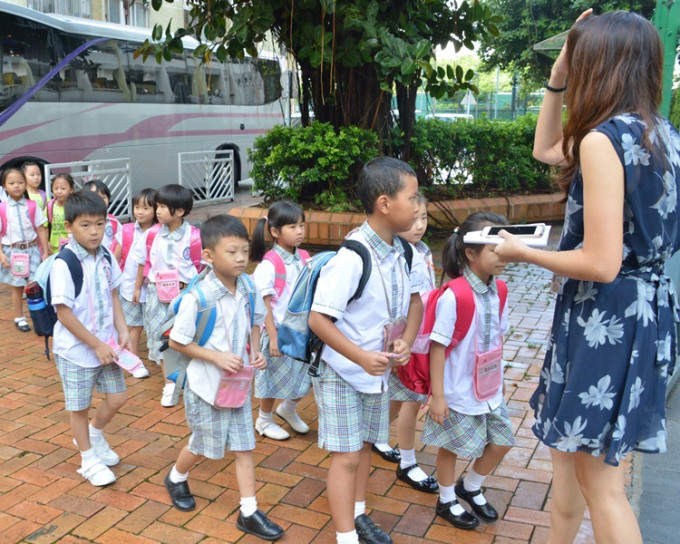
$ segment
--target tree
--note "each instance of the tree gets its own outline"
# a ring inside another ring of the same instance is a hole
[[[657,0],[578,0],[567,2],[560,0],[535,0],[522,2],[507,0],[485,0],[483,4],[494,13],[502,17],[502,21],[498,24],[499,37],[482,36],[479,53],[484,62],[484,69],[489,70],[498,66],[502,69],[518,73],[524,85],[532,89],[538,88],[548,77],[554,58],[532,50],[535,44],[569,29],[580,13],[592,6],[596,14],[620,9],[638,12],[647,19],[652,16]]]
[[[463,89],[474,89],[472,70],[463,70],[460,66],[434,68],[435,48],[452,43],[457,50],[464,46],[472,49],[474,41],[496,33],[496,17],[477,0],[393,0],[386,2],[371,0],[340,1],[329,0],[186,0],[190,8],[191,28],[172,31],[158,27],[153,28],[153,42],[148,41],[141,51],[145,56],[154,53],[158,61],[182,50],[181,36],[192,35],[203,43],[194,53],[207,59],[211,51],[222,61],[231,56],[243,58],[245,54],[257,56],[258,46],[272,34],[280,47],[294,57],[300,69],[302,122],[307,125],[311,107],[316,119],[337,126],[355,126],[375,130],[381,139],[386,138],[392,122],[391,99],[395,93],[399,112],[398,121],[404,143],[403,158],[410,156],[410,139],[415,118],[415,97],[424,79],[429,94],[438,97]],[[164,0],[152,0],[153,9],[159,9]]]

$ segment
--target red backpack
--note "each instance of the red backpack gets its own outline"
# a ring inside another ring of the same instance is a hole
[[[285,264],[281,256],[275,250],[271,250],[264,254],[262,259],[270,262],[274,265],[275,271],[274,291],[276,295],[275,299],[278,299],[283,291],[286,281],[286,271]],[[298,249],[299,254],[304,265],[309,260],[310,256],[306,250]]]
[[[202,248],[200,236],[200,229],[190,224],[191,233],[190,236],[190,258],[196,269],[200,273],[204,266],[201,264],[202,254]],[[157,223],[147,231],[146,244],[146,261],[144,269],[144,277],[148,276],[151,267],[150,256],[152,246],[154,241],[162,226],[162,223]]]
[[[7,202],[0,202],[0,219],[2,223],[1,231],[0,232],[0,236],[4,236],[6,233],[8,224],[7,215]],[[27,198],[26,200],[30,221],[34,228],[36,228],[35,222],[35,218],[37,206],[36,202]]]
[[[430,342],[429,338],[435,324],[437,301],[448,288],[452,290],[456,299],[456,319],[453,336],[450,345],[446,348],[445,355],[448,356],[453,348],[467,335],[475,314],[475,302],[472,288],[467,280],[463,277],[458,277],[446,283],[440,288],[427,292],[422,295],[424,310],[423,321],[411,351],[411,358],[406,365],[397,367],[397,374],[404,386],[413,391],[420,394],[429,394],[431,390],[430,375]],[[506,303],[508,291],[507,285],[504,281],[496,279],[496,285],[499,293],[500,305],[499,311],[501,315]]]
[[[120,261],[120,267],[122,271],[125,266],[126,259],[129,254],[132,244],[134,240],[135,228],[135,222],[123,224],[122,227],[122,247]]]

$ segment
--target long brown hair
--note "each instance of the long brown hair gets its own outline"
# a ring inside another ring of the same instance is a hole
[[[634,113],[640,116],[646,124],[644,143],[649,144],[649,132],[654,129],[661,100],[663,60],[663,49],[659,34],[650,22],[637,14],[624,11],[616,11],[597,16],[591,16],[575,24],[567,38],[568,87],[566,99],[569,115],[563,138],[563,153],[566,159],[566,163],[559,175],[558,183],[567,192],[580,161],[579,147],[583,138],[595,127],[613,116],[624,113]]]

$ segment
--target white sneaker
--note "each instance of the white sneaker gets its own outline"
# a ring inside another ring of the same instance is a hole
[[[302,420],[296,412],[289,413],[281,409],[281,405],[280,403],[275,412],[280,417],[287,422],[294,431],[299,434],[304,434],[308,433],[310,429],[308,425]]]
[[[109,444],[103,436],[96,438],[90,436],[91,449],[93,448],[97,456],[105,466],[116,466],[120,461],[120,457],[111,449]],[[75,437],[72,442],[78,447]]]
[[[279,425],[273,422],[263,422],[259,417],[255,423],[255,429],[258,433],[274,440],[286,440],[290,438],[290,434],[279,426]]]
[[[115,475],[99,458],[95,458],[86,465],[84,465],[76,471],[95,486],[106,486],[116,481]]]
[[[146,367],[142,365],[141,367],[135,370],[132,374],[133,377],[139,379],[149,377],[149,372]]]
[[[175,401],[173,401],[173,395],[175,390],[176,384],[174,383],[166,383],[163,388],[161,402],[160,402],[163,407],[171,407],[176,405],[178,403]]]

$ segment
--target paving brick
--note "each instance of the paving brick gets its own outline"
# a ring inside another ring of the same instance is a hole
[[[47,544],[58,541],[62,537],[86,520],[86,518],[77,514],[65,512],[58,517],[45,524],[41,527],[26,537],[25,541],[34,544]]]
[[[155,522],[142,531],[140,535],[165,544],[193,544],[201,540],[205,535],[191,531],[158,522]]]
[[[317,480],[308,479],[304,479],[282,498],[282,502],[295,506],[305,507],[312,503],[321,493],[325,488],[325,483]]]
[[[105,532],[112,527],[127,515],[126,511],[110,507],[105,507],[85,522],[77,527],[73,531],[74,535],[93,540]]]

